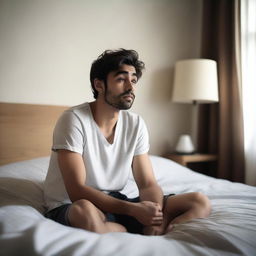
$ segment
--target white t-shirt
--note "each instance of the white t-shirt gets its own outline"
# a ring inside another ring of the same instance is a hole
[[[132,160],[134,156],[147,153],[149,149],[149,144],[147,128],[142,118],[136,114],[121,110],[117,121],[113,143],[109,143],[101,132],[93,117],[90,107],[87,102],[81,105],[73,107],[63,113],[58,121],[54,130],[52,152],[48,171],[44,186],[44,192],[46,204],[49,210],[50,210],[63,204],[71,202],[66,191],[59,167],[58,163],[56,150],[60,149],[64,149],[79,153],[83,156],[86,169],[86,179],[85,184],[92,187],[105,192],[110,191],[120,191],[126,185],[131,169]]]

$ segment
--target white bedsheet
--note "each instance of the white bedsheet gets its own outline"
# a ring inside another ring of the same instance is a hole
[[[165,193],[182,193],[194,191],[200,191],[208,195],[212,204],[212,212],[208,219],[197,219],[184,224],[176,225],[172,232],[163,236],[147,236],[124,233],[112,233],[101,235],[86,231],[61,225],[43,217],[44,205],[42,189],[42,185],[46,174],[49,158],[41,158],[8,165],[0,167],[0,254],[5,256],[14,255],[93,255],[112,256],[116,255],[127,256],[155,255],[159,256],[174,255],[245,255],[252,256],[256,255],[256,188],[251,186],[208,177],[194,172],[169,160],[151,155],[152,161],[156,176]],[[135,183],[131,177],[123,192],[132,198],[138,194]]]

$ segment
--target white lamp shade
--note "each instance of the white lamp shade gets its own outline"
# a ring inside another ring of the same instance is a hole
[[[210,103],[218,101],[218,88],[217,69],[217,65],[215,61],[207,59],[191,59],[187,60],[183,60],[176,62],[175,66],[174,79],[173,94],[172,99],[174,102],[187,103],[197,102],[200,103]]]

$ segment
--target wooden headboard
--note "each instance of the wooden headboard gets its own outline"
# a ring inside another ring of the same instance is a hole
[[[38,157],[50,155],[52,139],[52,133],[56,122],[61,113],[69,107],[63,106],[35,105],[29,104],[0,103],[0,165],[18,161],[30,159]]]

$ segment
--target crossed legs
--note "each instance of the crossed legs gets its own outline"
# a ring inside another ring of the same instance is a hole
[[[195,218],[204,218],[209,216],[211,209],[210,202],[208,198],[203,194],[199,192],[193,192],[169,197],[166,201],[163,212],[164,218],[163,224],[161,226],[157,226],[153,229],[149,228],[144,228],[144,234],[149,235],[158,235],[166,233],[172,230],[173,224],[178,224],[183,223]],[[71,226],[81,228],[98,233],[119,232],[126,232],[126,228],[121,225],[117,223],[111,222],[106,221],[105,215],[89,201],[81,199],[73,203],[69,210],[68,216]]]

